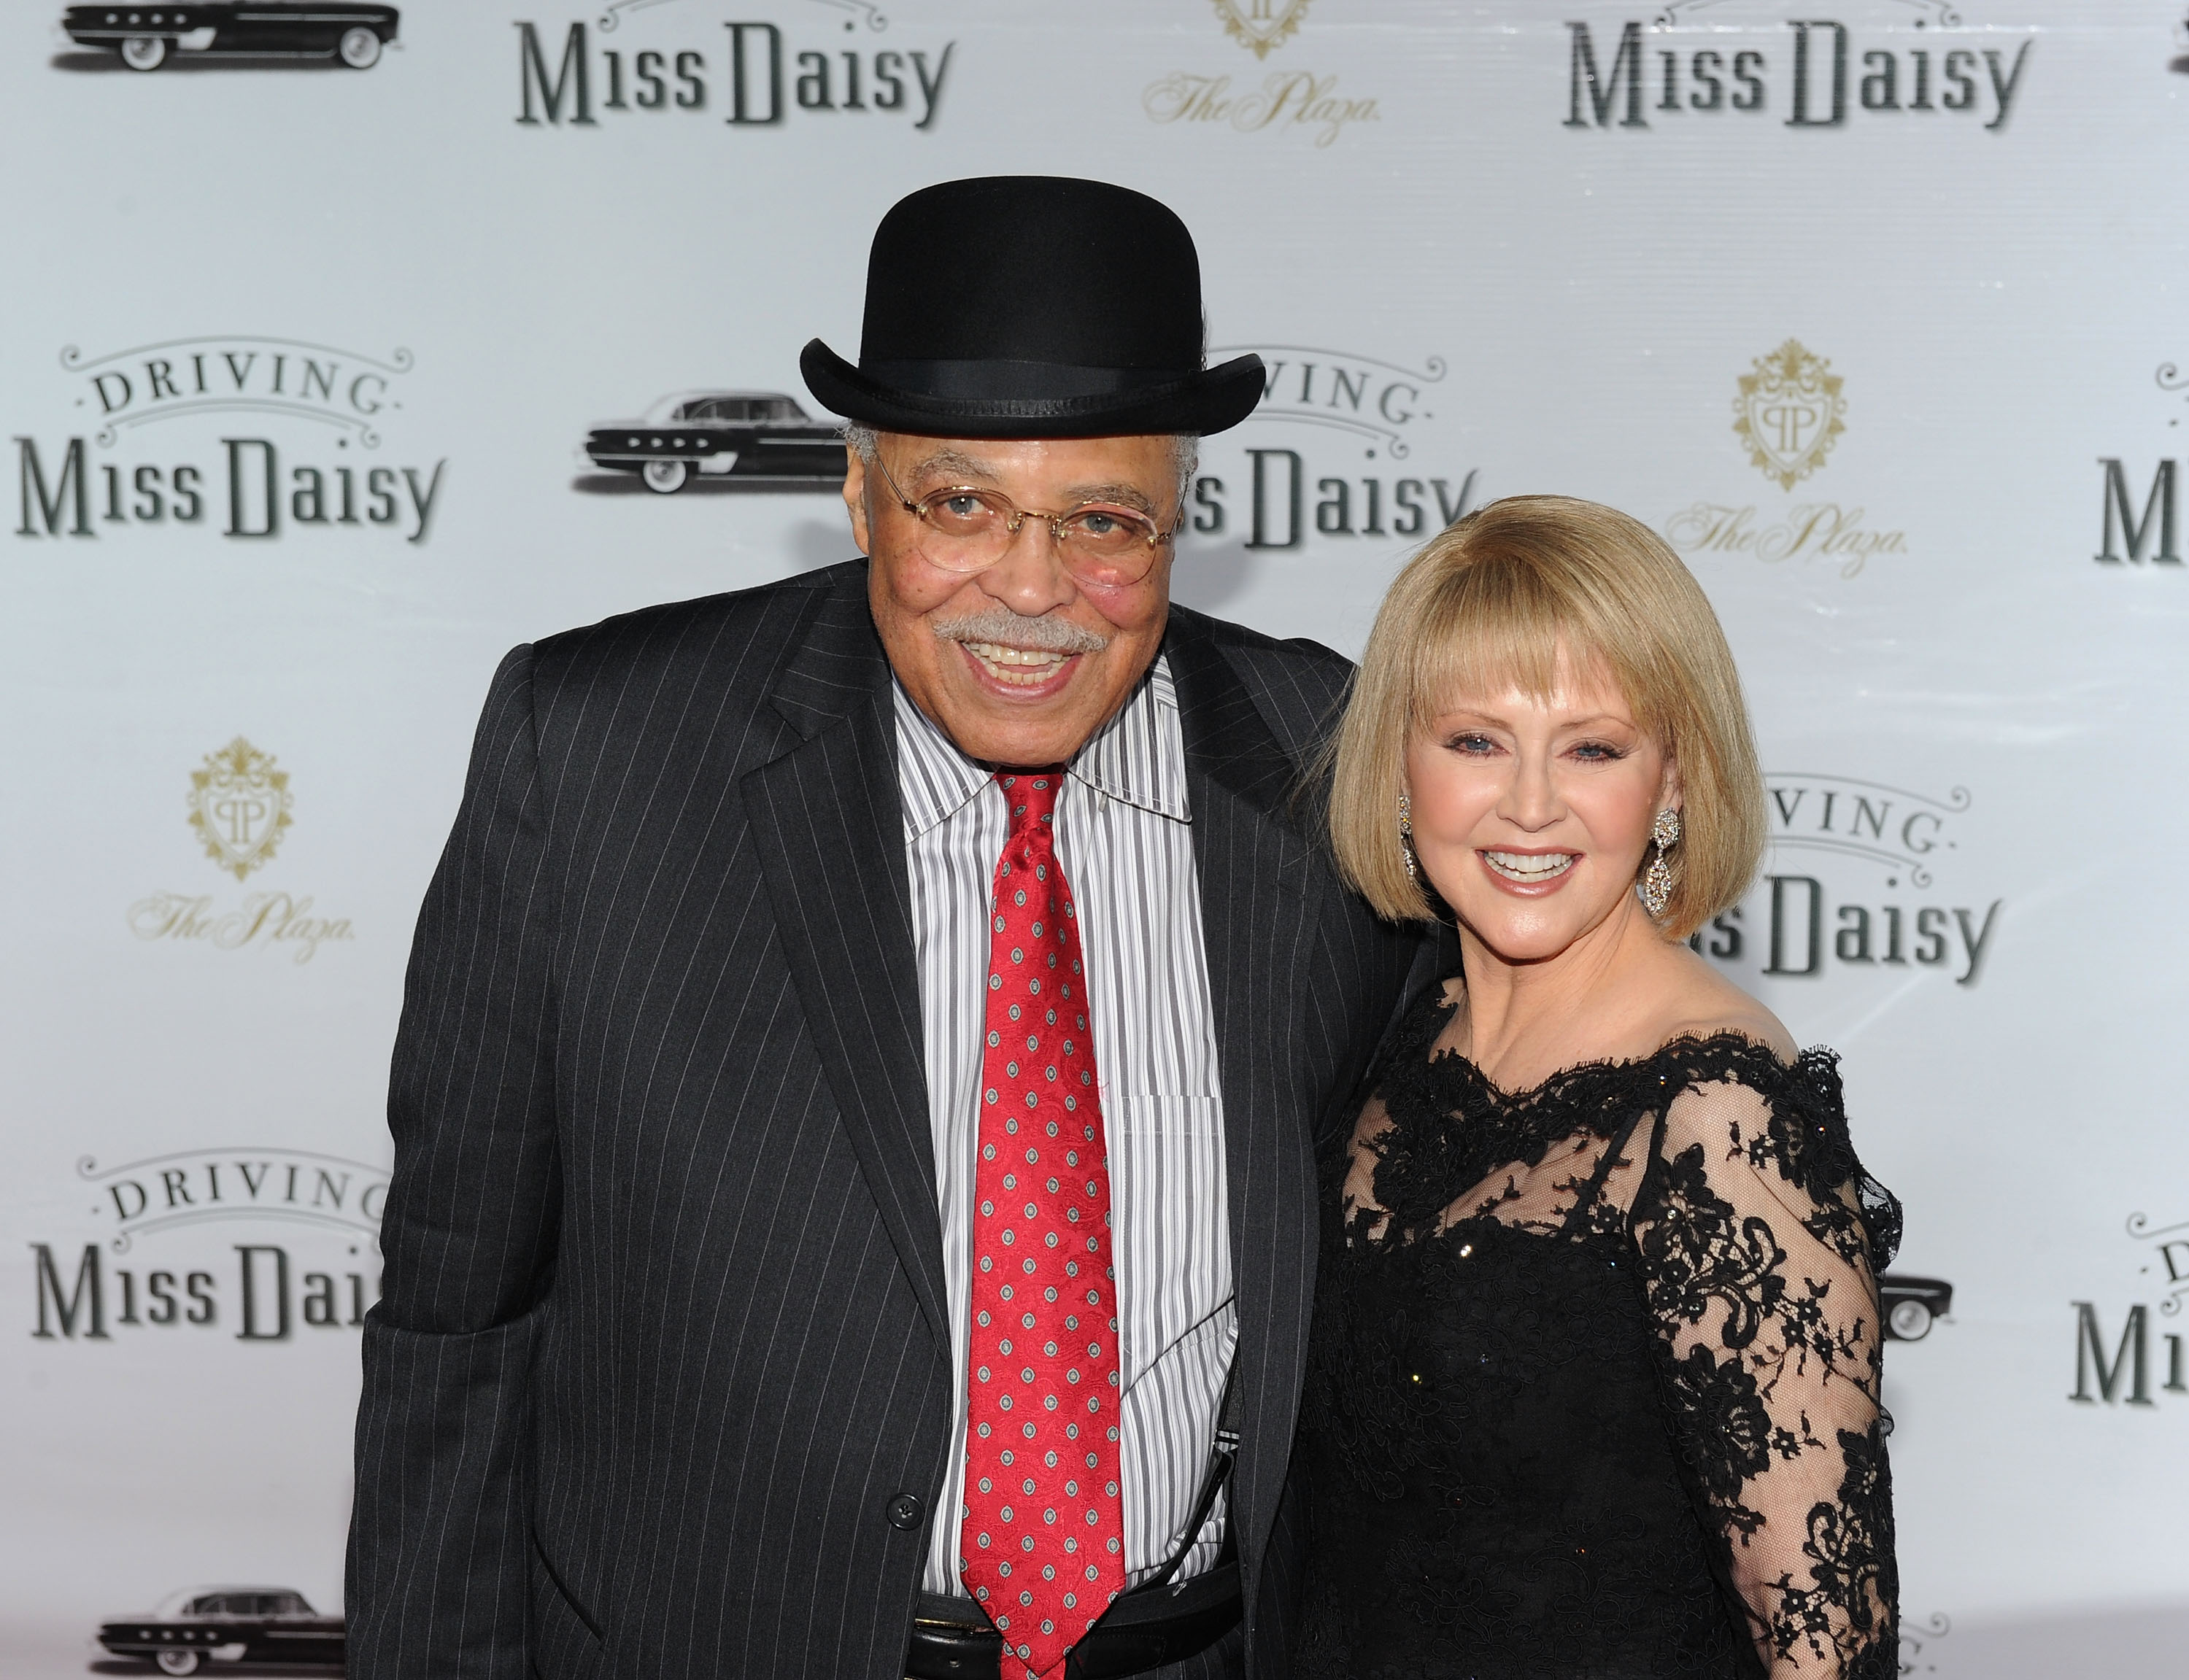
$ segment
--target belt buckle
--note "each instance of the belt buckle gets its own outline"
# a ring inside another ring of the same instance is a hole
[[[908,1680],[920,1675],[929,1680],[998,1680],[1003,1640],[977,1606],[969,1604],[967,1611],[939,1615],[915,1610],[910,1623],[913,1650],[908,1655]]]

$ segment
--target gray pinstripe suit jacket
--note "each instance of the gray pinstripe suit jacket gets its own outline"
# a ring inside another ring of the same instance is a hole
[[[863,561],[752,591],[649,610],[515,651],[499,669],[478,730],[461,810],[421,914],[393,1068],[390,1114],[397,1159],[383,1230],[385,1293],[367,1328],[348,1572],[349,1673],[370,1680],[505,1677],[898,1677],[925,1542],[900,1494],[933,1522],[952,1413],[948,1337],[887,667],[866,606]],[[1181,705],[1225,1102],[1246,1441],[1234,1508],[1247,1594],[1245,1656],[1255,1676],[1282,1676],[1294,1553],[1287,1480],[1315,1270],[1315,1142],[1332,1130],[1404,994],[1434,971],[1422,939],[1379,924],[1338,885],[1291,809],[1301,760],[1343,694],[1346,662],[1313,643],[1281,643],[1176,608],[1165,641]]]

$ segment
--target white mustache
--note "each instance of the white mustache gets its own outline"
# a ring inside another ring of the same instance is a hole
[[[934,621],[931,628],[939,639],[961,643],[984,642],[1019,649],[1072,655],[1099,652],[1107,646],[1107,639],[1060,617],[1026,617],[997,604],[970,614]]]

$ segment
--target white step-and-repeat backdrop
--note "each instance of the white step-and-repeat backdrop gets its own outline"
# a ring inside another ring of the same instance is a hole
[[[814,333],[855,352],[868,239],[890,202],[935,179],[1015,171],[1099,175],[1164,197],[1201,240],[1213,352],[1257,349],[1271,369],[1261,412],[1206,448],[1176,589],[1193,606],[1355,652],[1401,557],[1459,511],[1514,491],[1570,491],[1632,510],[1684,553],[1719,607],[1748,678],[1770,770],[1774,848],[1754,892],[1703,943],[1808,1040],[1842,1050],[1858,1144],[1909,1206],[1888,1364],[1909,1672],[1966,1679],[2181,1672],[2189,1638],[2189,1129],[2183,1126],[2189,496],[2189,35],[2161,0],[469,0],[387,6],[45,2],[0,17],[0,872],[10,904],[0,1002],[0,1671],[42,1677],[99,1670],[99,1624],[204,1582],[287,1588],[338,1617],[360,1320],[376,1294],[385,1070],[413,915],[454,810],[477,704],[508,645],[646,603],[755,584],[850,554],[828,433],[798,450],[796,351]]]

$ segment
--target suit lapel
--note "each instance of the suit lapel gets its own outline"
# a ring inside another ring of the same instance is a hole
[[[1304,1370],[1314,1286],[1316,1234],[1310,1080],[1298,1058],[1317,933],[1311,848],[1287,818],[1299,771],[1278,745],[1236,674],[1192,613],[1174,610],[1165,650],[1179,692],[1224,1103],[1229,1218],[1240,1334],[1238,1356],[1243,1444],[1236,1486],[1235,1516],[1250,1595],[1285,1484]]]
[[[795,748],[744,776],[741,785],[785,955],[836,1104],[904,1271],[942,1348],[950,1345],[932,1140],[921,1044],[919,987],[886,660],[867,612],[863,568],[824,598],[773,691],[774,707],[805,738]]]

